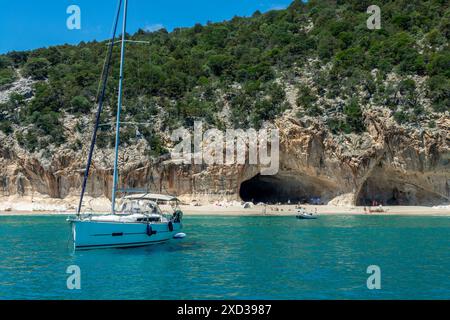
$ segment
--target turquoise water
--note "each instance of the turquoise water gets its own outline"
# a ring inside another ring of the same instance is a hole
[[[450,219],[445,217],[324,216],[317,220],[297,220],[291,217],[186,217],[184,221],[186,238],[165,244],[131,249],[115,249],[74,252],[68,248],[69,228],[64,216],[2,217],[0,221],[0,299],[433,299],[450,299]],[[366,284],[367,276],[366,270],[369,265],[378,265],[381,269],[381,290],[368,290]],[[81,269],[81,290],[68,290],[66,284],[68,265],[78,265]]]

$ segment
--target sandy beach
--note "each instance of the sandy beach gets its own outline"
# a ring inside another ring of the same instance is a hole
[[[430,215],[443,216],[450,216],[450,207],[437,208],[421,206],[395,206],[383,207],[384,212],[368,212],[368,208],[364,212],[364,207],[320,205],[302,205],[307,211],[315,213],[319,215],[422,215],[426,216]],[[198,207],[190,206],[181,206],[186,215],[237,215],[260,216],[268,215],[269,216],[288,216],[295,215],[297,210],[298,205],[270,205],[264,206],[260,205],[245,209],[240,206],[233,206],[225,207],[213,205],[207,205]]]
[[[292,216],[296,214],[298,205],[292,204],[281,204],[277,205],[271,204],[256,204],[246,203],[245,209],[242,201],[217,201],[213,203],[193,203],[185,200],[180,206],[185,215],[212,215],[235,216]],[[0,197],[0,216],[11,215],[50,215],[57,214],[74,215],[76,210],[79,199],[75,196],[62,199],[56,199],[40,195],[38,196],[26,196],[22,197],[16,196],[4,197]],[[375,212],[379,207],[374,207],[370,208],[373,212],[369,212],[369,207],[342,205],[300,205],[309,212],[315,213],[319,215],[412,215],[435,216],[450,216],[450,205],[444,204],[440,206],[382,206],[383,212]],[[83,212],[97,213],[109,213],[111,206],[111,201],[105,197],[94,198],[87,196],[84,201]],[[162,212],[171,212],[171,206],[161,205]]]
[[[315,205],[301,205],[309,212],[315,213],[318,215],[382,215],[386,216],[393,215],[418,216],[450,216],[450,206],[437,206],[433,207],[421,206],[388,206],[382,207],[383,212],[369,212],[369,207],[349,206]],[[254,205],[249,208],[245,208],[241,205],[234,204],[226,206],[224,205],[208,204],[199,206],[189,205],[181,205],[180,207],[186,216],[205,215],[232,216],[295,216],[298,205]],[[0,211],[0,216],[25,215],[71,215],[75,214],[74,208],[66,210],[16,210]],[[97,210],[93,210],[85,211],[100,214],[108,212],[108,207]],[[161,206],[163,212],[170,212],[169,207]],[[379,209],[371,207],[372,210]]]

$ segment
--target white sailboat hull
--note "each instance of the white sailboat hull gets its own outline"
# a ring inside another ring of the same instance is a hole
[[[75,246],[76,249],[94,249],[109,248],[132,247],[144,246],[164,242],[172,239],[175,234],[179,233],[183,225],[179,222],[173,222],[171,231],[168,222],[149,223],[111,222],[84,220],[71,220],[72,233]]]

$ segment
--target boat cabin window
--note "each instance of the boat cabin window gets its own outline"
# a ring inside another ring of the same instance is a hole
[[[139,218],[135,221],[140,222],[159,222],[161,221],[161,217],[159,216],[155,217],[151,217]]]
[[[124,201],[121,205],[119,211],[124,214],[135,214],[139,213],[154,214],[160,215],[161,211],[157,204],[155,202],[147,200],[124,200]]]

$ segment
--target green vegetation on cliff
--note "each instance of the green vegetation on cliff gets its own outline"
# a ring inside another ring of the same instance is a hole
[[[285,10],[264,13],[256,12],[249,18],[236,17],[229,21],[175,30],[169,34],[165,29],[150,33],[140,30],[129,38],[142,41],[150,41],[150,45],[130,44],[127,48],[124,113],[129,121],[152,122],[158,116],[161,120],[161,130],[192,124],[195,119],[202,119],[218,127],[223,127],[223,120],[218,115],[227,103],[231,122],[235,127],[258,126],[264,121],[274,119],[290,106],[287,102],[285,89],[277,79],[294,79],[297,69],[314,60],[314,88],[299,83],[297,102],[309,116],[321,116],[334,108],[343,116],[329,118],[327,122],[333,132],[340,133],[361,132],[365,130],[361,107],[371,99],[391,108],[395,118],[400,123],[417,122],[425,112],[425,107],[419,103],[414,76],[426,77],[426,96],[435,112],[450,111],[450,10],[446,0],[433,0],[369,1],[365,0],[335,1],[310,1],[306,3],[296,0]],[[78,116],[94,110],[99,80],[107,47],[105,42],[93,42],[73,46],[65,45],[24,52],[11,52],[0,57],[0,90],[17,79],[19,69],[21,75],[36,80],[33,98],[28,100],[12,94],[9,102],[0,105],[0,129],[7,134],[15,134],[18,141],[30,151],[46,147],[50,144],[60,145],[66,141],[62,123],[63,117],[71,114]],[[116,47],[112,76],[109,81],[104,119],[112,119],[115,114],[119,52]],[[382,30],[370,30],[366,27],[367,7],[373,4],[380,5]],[[164,152],[157,132],[146,126],[138,128],[141,134],[157,146],[155,153]],[[385,86],[383,82],[391,71],[402,77],[395,86]],[[99,141],[104,147],[110,145],[112,136],[107,129],[100,132]],[[343,101],[343,105],[318,105],[318,97]],[[134,129],[124,134],[126,143],[137,138]],[[364,90],[369,94],[362,98],[354,93]]]

